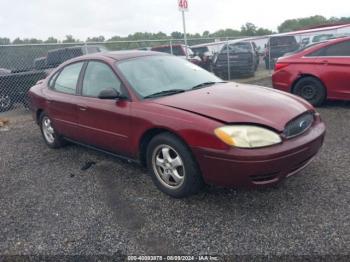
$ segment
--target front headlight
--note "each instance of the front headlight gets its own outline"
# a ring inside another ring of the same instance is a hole
[[[233,125],[231,126],[225,126],[215,129],[215,135],[222,141],[227,144],[235,147],[246,148],[254,148],[270,146],[276,144],[281,143],[281,137],[276,133],[268,129],[262,127],[250,125]]]

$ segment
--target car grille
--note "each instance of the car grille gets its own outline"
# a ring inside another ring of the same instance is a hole
[[[289,138],[297,136],[303,133],[309,129],[313,123],[314,121],[314,113],[312,112],[307,112],[290,121],[286,126],[283,133],[286,138]]]

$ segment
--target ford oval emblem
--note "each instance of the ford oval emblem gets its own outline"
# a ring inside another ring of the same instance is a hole
[[[308,122],[305,120],[304,120],[300,122],[299,125],[300,128],[304,129],[308,126]]]

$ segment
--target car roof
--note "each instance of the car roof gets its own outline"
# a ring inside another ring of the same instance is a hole
[[[124,51],[117,51],[103,52],[91,54],[86,55],[78,57],[73,60],[79,60],[98,59],[109,58],[114,60],[116,61],[120,61],[135,58],[148,56],[163,55],[167,55],[167,54],[159,52],[148,51],[136,50],[126,50]]]
[[[106,52],[99,53],[99,54],[113,59],[119,61],[134,58],[147,56],[162,55],[166,55],[166,54],[158,52],[138,50],[128,50],[124,51],[120,51]]]

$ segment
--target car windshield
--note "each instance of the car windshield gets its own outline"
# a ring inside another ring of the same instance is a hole
[[[120,62],[116,64],[118,68],[129,82],[132,87],[142,98],[149,97],[154,94],[160,93],[163,95],[168,95],[177,93],[173,91],[187,91],[204,83],[222,82],[222,80],[211,73],[183,59],[172,56],[164,55],[157,56],[151,56],[138,58]]]
[[[198,47],[192,48],[192,50],[195,54],[200,55],[205,54],[203,53],[209,52],[209,51],[208,47],[204,46],[205,47]]]

